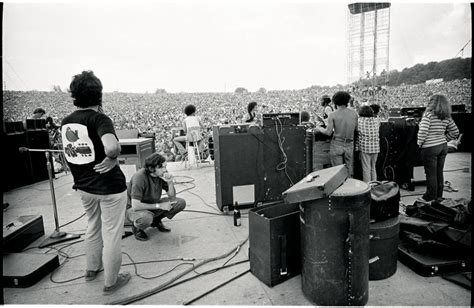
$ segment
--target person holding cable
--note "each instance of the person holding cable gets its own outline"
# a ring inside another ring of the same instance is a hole
[[[171,230],[164,225],[162,221],[164,217],[171,219],[178,213],[185,209],[186,203],[184,199],[176,197],[176,191],[174,185],[174,178],[166,169],[167,164],[165,157],[157,153],[153,153],[145,159],[145,167],[139,170],[133,175],[127,188],[127,206],[126,217],[132,224],[132,230],[134,235],[137,240],[144,241],[148,240],[148,236],[145,231],[149,227],[155,227],[161,232],[170,232]],[[167,192],[168,197],[162,198],[161,195],[163,190]]]

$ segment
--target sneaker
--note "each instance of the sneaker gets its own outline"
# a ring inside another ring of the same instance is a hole
[[[122,273],[119,273],[115,284],[111,286],[104,286],[103,291],[103,295],[109,295],[111,294],[126,284],[127,284],[131,277],[130,273],[126,272]]]
[[[133,225],[132,226],[132,230],[134,235],[137,240],[143,241],[147,241],[148,239],[148,237],[144,230],[139,229]]]
[[[91,281],[95,279],[97,275],[101,270],[100,269],[98,270],[86,270],[86,271],[84,276],[86,281]]]
[[[171,232],[171,229],[167,228],[163,223],[161,220],[160,221],[154,222],[153,226],[157,228],[160,232]]]

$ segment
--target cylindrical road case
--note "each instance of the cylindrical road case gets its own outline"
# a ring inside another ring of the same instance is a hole
[[[348,179],[327,197],[320,199],[306,201],[301,203],[302,271],[302,289],[305,296],[310,300],[318,305],[365,305],[368,300],[369,252],[369,225],[370,191],[369,186],[364,182],[353,179]]]
[[[397,271],[398,248],[400,223],[399,216],[382,221],[369,224],[370,240],[370,248],[369,271],[369,280],[379,280],[387,278],[393,275]]]

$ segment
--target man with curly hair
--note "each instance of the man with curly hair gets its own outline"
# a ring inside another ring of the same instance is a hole
[[[184,110],[186,117],[182,123],[185,136],[179,136],[174,138],[173,142],[176,147],[181,158],[186,154],[186,150],[185,145],[182,144],[188,141],[193,141],[198,143],[198,148],[201,153],[204,149],[204,140],[202,134],[204,127],[200,118],[196,116],[196,107],[191,104],[185,107]],[[196,132],[196,135],[193,135],[192,132]]]
[[[348,108],[348,105],[351,98],[350,94],[345,91],[338,91],[333,95],[332,100],[337,107],[336,111],[329,114],[326,128],[318,127],[315,128],[315,132],[319,132],[332,137],[329,154],[332,166],[345,164],[351,177],[353,176],[353,163],[354,141],[354,133],[357,128],[358,116],[355,110]]]
[[[119,273],[122,261],[121,243],[127,199],[125,177],[118,164],[117,158],[121,150],[112,120],[102,112],[102,84],[92,71],[85,71],[74,76],[70,86],[70,92],[77,110],[65,117],[61,124],[61,133],[67,161],[74,180],[73,188],[79,192],[88,220],[87,230],[85,236],[86,268],[85,281],[95,280],[103,265],[104,277],[103,295],[109,295],[127,283],[131,277],[127,272]]]

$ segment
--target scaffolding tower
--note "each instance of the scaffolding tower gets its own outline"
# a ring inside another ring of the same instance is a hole
[[[380,76],[389,72],[389,50],[390,28],[390,3],[354,3],[348,5],[349,11],[348,10],[347,49],[348,54],[347,61],[347,80],[349,84],[362,79],[368,79],[375,80],[375,76]]]

